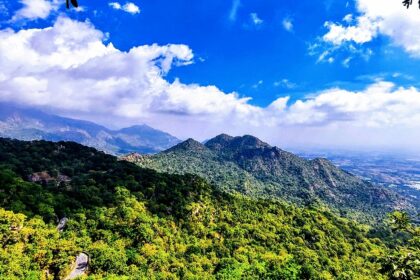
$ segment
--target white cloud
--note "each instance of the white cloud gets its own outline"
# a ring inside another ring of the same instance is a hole
[[[262,85],[263,85],[264,81],[263,80],[259,80],[256,84],[252,85],[252,88],[257,89]]]
[[[114,9],[118,10],[122,9],[122,5],[120,3],[116,2],[110,2],[109,5],[111,7]]]
[[[346,122],[357,126],[380,127],[389,127],[402,125],[413,126],[420,126],[420,91],[414,88],[398,88],[391,82],[380,81],[373,84],[364,90],[360,91],[348,91],[337,88],[324,91],[312,98],[305,101],[298,101],[288,108],[288,117],[290,122],[295,123],[313,124],[320,123]]]
[[[349,68],[349,65],[352,59],[352,57],[348,57],[342,61],[342,64],[345,68]]]
[[[236,21],[237,15],[237,13],[241,5],[241,1],[239,0],[233,0],[232,2],[232,6],[229,13],[229,20],[232,21]]]
[[[106,45],[103,41],[105,35],[89,23],[73,21],[67,18],[60,17],[52,27],[40,29],[29,29],[16,32],[10,29],[0,30],[0,101],[11,102],[47,109],[54,113],[96,121],[108,125],[118,126],[145,122],[181,137],[207,138],[221,132],[235,134],[252,133],[281,145],[300,142],[329,145],[340,141],[349,145],[375,140],[372,145],[387,139],[390,144],[399,137],[407,136],[400,141],[400,145],[420,148],[417,139],[410,134],[420,130],[420,91],[415,88],[402,88],[386,82],[376,82],[366,89],[359,91],[349,91],[337,88],[313,94],[311,98],[293,101],[288,97],[279,98],[266,107],[251,105],[250,98],[242,97],[236,93],[227,93],[212,85],[185,84],[178,80],[170,82],[164,77],[174,66],[187,65],[193,62],[193,52],[187,45],[147,45],[134,47],[126,52],[117,49],[110,43]]]
[[[288,89],[293,89],[297,87],[297,84],[296,84],[292,82],[287,79],[281,79],[283,80],[274,82],[274,86],[277,87],[282,87]]]
[[[376,38],[378,28],[377,23],[373,22],[367,17],[362,16],[357,18],[357,25],[351,26],[346,27],[341,25],[330,22],[326,22],[325,25],[329,30],[323,37],[324,41],[329,42],[335,45],[340,45],[345,42],[354,42],[360,44],[366,43],[371,41],[375,36]]]
[[[282,24],[284,29],[289,32],[293,31],[294,26],[293,23],[292,19],[288,17],[287,17],[283,19]]]
[[[328,32],[324,35],[323,39],[328,42],[338,46],[347,42],[353,42],[357,44],[364,44],[371,41],[380,34],[390,37],[394,44],[402,47],[413,56],[420,57],[420,32],[418,27],[420,26],[420,17],[417,9],[405,9],[400,1],[388,0],[357,0],[357,9],[360,14],[355,20],[356,24],[347,26],[340,23],[328,22],[324,25],[328,28]],[[346,16],[343,21],[346,23],[351,23]]]
[[[177,80],[171,84],[164,77],[172,67],[191,64],[193,59],[192,49],[184,45],[148,45],[135,47],[127,52],[120,51],[111,44],[103,44],[104,34],[88,23],[75,21],[61,17],[52,27],[41,29],[31,29],[15,32],[9,29],[0,31],[0,75],[0,101],[11,101],[33,106],[41,106],[52,107],[55,112],[66,112],[72,115],[87,115],[92,120],[110,117],[117,123],[123,119],[137,124],[141,119],[156,115],[181,116],[194,115],[196,119],[210,114],[217,118],[240,112],[258,111],[259,109],[247,104],[248,98],[241,98],[235,93],[226,94],[213,86],[186,85]]]
[[[52,12],[57,10],[60,4],[59,0],[20,0],[19,2],[24,6],[15,12],[14,17],[13,15],[12,21],[24,19],[32,20],[41,19],[46,19]]]
[[[349,24],[352,22],[353,22],[353,15],[351,14],[347,14],[343,19],[343,21]]]
[[[140,8],[135,4],[131,2],[128,2],[123,5],[118,2],[110,2],[109,5],[111,7],[114,9],[119,10],[121,10],[134,15],[135,14],[137,14],[141,12]]]
[[[261,25],[264,21],[260,18],[259,17],[257,13],[252,13],[251,12],[250,17],[254,25]]]
[[[308,49],[309,55],[318,57],[316,63],[327,63],[331,64],[337,61],[342,61],[341,65],[347,68],[350,67],[350,62],[356,58],[360,58],[368,62],[374,53],[371,48],[365,47],[361,48],[357,46],[352,42],[344,42],[340,44],[326,43],[320,39],[315,43],[310,45]]]

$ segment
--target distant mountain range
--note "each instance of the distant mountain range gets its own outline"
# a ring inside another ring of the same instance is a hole
[[[142,125],[134,126],[117,130],[112,130],[92,122],[61,117],[60,116],[48,114],[39,110],[24,108],[4,103],[0,103],[0,137],[13,138],[23,140],[72,141],[104,151],[111,154],[119,155],[134,152],[145,154],[154,153],[164,150],[177,144],[182,141],[167,133],[157,130],[146,125]]]
[[[128,155],[122,158],[142,166],[164,172],[184,174],[189,173],[198,175],[207,179],[226,191],[243,193],[253,197],[262,197],[277,198],[301,204],[321,203],[340,211],[341,213],[355,218],[366,217],[365,213],[377,217],[396,209],[414,210],[414,206],[402,197],[384,187],[374,185],[334,166],[330,161],[320,158],[312,160],[306,160],[293,154],[271,146],[252,136],[233,137],[224,134],[216,137],[203,144],[190,139],[156,155],[146,156],[134,154]]]

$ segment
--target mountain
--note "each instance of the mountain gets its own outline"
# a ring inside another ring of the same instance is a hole
[[[303,205],[310,203],[323,203],[345,215],[362,219],[367,218],[366,213],[374,217],[382,217],[387,213],[396,209],[403,209],[415,211],[415,207],[409,202],[390,190],[364,181],[353,175],[338,168],[326,159],[319,158],[312,160],[307,160],[268,144],[252,136],[234,137],[222,134],[202,144],[191,139],[156,155],[141,157],[131,156],[125,159],[132,161],[143,167],[151,168],[159,171],[180,174],[195,174],[207,179],[224,190],[242,193],[252,196],[277,198]]]
[[[345,170],[377,185],[381,185],[391,189],[408,199],[420,209],[420,158],[414,153],[402,153],[370,152],[368,155],[364,152],[354,152],[335,150],[337,151],[324,151],[312,152],[298,151],[299,155],[309,159],[321,156],[329,159],[336,165]]]
[[[181,141],[169,134],[152,128],[146,125],[134,126],[117,130],[111,130],[103,126],[87,121],[71,119],[49,114],[43,112],[38,110],[19,107],[11,104],[0,103],[0,137],[6,137],[25,140],[72,141],[96,148],[111,154],[124,154],[132,152],[145,153],[155,153],[166,149],[180,142]]]
[[[303,207],[271,200],[254,198],[242,195],[224,193],[197,176],[164,174],[140,167],[94,149],[71,142],[24,141],[0,139],[0,274],[2,279],[65,279],[77,264],[76,257],[84,254],[86,273],[89,279],[302,279],[401,279],[394,276],[403,271],[403,279],[417,279],[419,248],[412,234],[408,232],[401,238],[387,227],[369,231],[367,226],[339,217],[326,208],[314,205]],[[170,152],[200,151],[206,153],[213,150],[195,141],[189,139]],[[241,148],[252,149],[253,145],[250,139],[235,139],[244,146],[231,154],[242,153]],[[395,212],[394,217],[404,216]],[[268,145],[259,147],[269,149]]]

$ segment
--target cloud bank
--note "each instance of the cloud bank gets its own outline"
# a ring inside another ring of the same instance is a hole
[[[222,132],[234,134],[252,133],[279,145],[317,145],[330,146],[337,143],[346,146],[390,145],[399,139],[397,144],[415,148],[419,146],[416,139],[420,126],[420,91],[415,88],[403,88],[384,81],[376,82],[362,91],[352,91],[336,88],[314,93],[308,98],[291,102],[289,97],[278,98],[266,107],[255,106],[250,99],[235,92],[227,93],[212,85],[186,84],[177,79],[171,82],[165,76],[174,67],[186,66],[194,62],[194,53],[188,46],[180,44],[136,46],[126,52],[117,49],[110,43],[105,43],[105,35],[90,23],[74,21],[65,17],[59,17],[53,26],[42,29],[31,29],[16,31],[9,29],[0,30],[0,101],[11,102],[47,109],[54,113],[96,121],[106,125],[120,126],[145,122],[181,137],[194,137],[202,140]]]

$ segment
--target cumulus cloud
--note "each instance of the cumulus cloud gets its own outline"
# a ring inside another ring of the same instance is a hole
[[[41,29],[31,29],[15,32],[9,29],[0,30],[0,100],[16,102],[32,106],[51,107],[57,112],[67,112],[76,116],[86,114],[93,120],[111,116],[115,123],[122,119],[129,119],[134,123],[155,114],[174,116],[189,115],[199,118],[211,114],[217,119],[233,114],[255,111],[259,109],[247,104],[248,98],[241,98],[235,93],[224,93],[214,86],[186,85],[177,80],[171,83],[164,79],[171,67],[191,64],[193,60],[193,51],[187,45],[147,45],[135,47],[127,52],[120,51],[111,44],[103,44],[104,34],[87,22],[78,22],[62,17],[52,27]]]
[[[349,91],[336,88],[312,94],[310,98],[294,101],[289,97],[278,98],[265,108],[251,104],[250,99],[234,92],[227,93],[212,85],[184,84],[180,80],[168,81],[165,77],[172,68],[193,63],[194,56],[192,51],[187,45],[146,45],[134,47],[128,51],[121,51],[109,43],[104,43],[104,34],[88,22],[77,22],[61,16],[52,27],[14,31],[10,29],[0,30],[0,101],[17,103],[49,110],[53,113],[96,121],[108,125],[120,126],[145,122],[181,137],[209,138],[217,133],[226,132],[233,134],[252,133],[263,137],[275,143],[282,144],[289,139],[293,144],[300,141],[331,144],[347,133],[353,133],[340,141],[364,142],[356,133],[368,136],[367,132],[380,131],[376,136],[370,135],[370,139],[384,140],[384,133],[398,131],[398,137],[405,134],[399,130],[404,128],[408,131],[420,131],[420,91],[415,88],[402,88],[388,82],[378,81],[362,91]]]
[[[41,19],[46,19],[51,13],[53,11],[57,10],[59,6],[59,0],[21,0],[19,1],[23,6],[21,9],[17,10],[12,19],[14,21],[24,19],[32,20]]]
[[[121,10],[134,15],[140,13],[140,8],[135,4],[131,2],[128,2],[123,5],[118,2],[110,2],[109,5],[111,7],[114,9],[119,10]]]
[[[420,57],[420,33],[418,28],[420,24],[420,18],[417,9],[405,9],[402,5],[400,1],[388,0],[357,0],[357,9],[360,15],[355,19],[347,15],[343,20],[343,23],[326,22],[325,26],[327,27],[328,31],[323,37],[324,40],[335,45],[340,45],[348,42],[352,42],[358,44],[364,44],[370,42],[379,35],[384,35],[390,37],[395,45],[400,46],[413,56]]]

